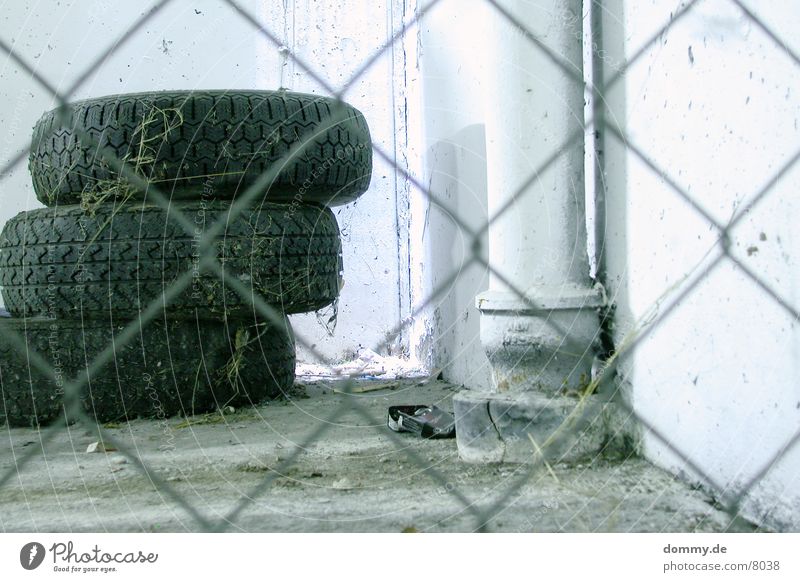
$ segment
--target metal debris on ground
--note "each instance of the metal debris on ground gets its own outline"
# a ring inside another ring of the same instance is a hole
[[[435,406],[420,405],[389,406],[388,415],[388,427],[395,432],[410,432],[423,438],[432,439],[455,438],[455,420],[453,415]]]

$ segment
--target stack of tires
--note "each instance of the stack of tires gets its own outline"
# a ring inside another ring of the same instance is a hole
[[[64,414],[64,386],[82,374],[87,384],[80,396],[84,409],[99,421],[191,414],[257,403],[287,391],[294,383],[295,341],[286,315],[318,310],[337,301],[342,279],[341,241],[336,220],[329,207],[349,203],[366,191],[371,179],[372,147],[364,115],[350,106],[324,97],[280,91],[209,91],[129,94],[82,101],[44,115],[35,127],[29,164],[35,192],[46,208],[21,213],[6,224],[0,236],[0,284],[5,305],[12,318],[2,320],[27,341],[28,357],[0,336],[0,418],[13,426],[39,424]],[[284,315],[280,324],[263,317],[251,300],[263,301]],[[41,353],[55,371],[55,378],[43,377],[29,359]],[[133,187],[124,168],[146,178],[148,189]],[[171,200],[168,208],[154,203],[151,186]],[[98,355],[108,362],[103,366],[93,365]],[[109,162],[109,150],[122,164]],[[143,313],[156,316],[145,323]]]

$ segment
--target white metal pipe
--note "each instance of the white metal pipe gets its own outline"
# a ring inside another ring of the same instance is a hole
[[[581,0],[505,0],[500,4],[562,61],[563,68],[557,64],[522,31],[498,14],[492,21],[488,62],[494,62],[487,85],[487,149],[490,216],[494,216],[509,204],[514,204],[492,224],[490,235],[490,261],[521,289],[570,283],[589,285],[589,274],[584,213],[584,160],[582,139],[578,139],[513,203],[513,198],[536,170],[558,150],[569,136],[582,131],[584,119]],[[500,290],[506,287],[495,277],[490,288]]]
[[[603,300],[590,278],[585,219],[584,160],[584,98],[581,0],[504,0],[499,4],[516,22],[498,15],[492,20],[486,45],[491,52],[487,62],[494,63],[487,86],[487,144],[489,215],[495,218],[489,226],[489,259],[496,274],[492,276],[489,291],[478,296],[482,342],[493,366],[497,391],[578,389],[589,380],[593,342],[599,329],[595,309]],[[575,137],[567,148],[563,147],[570,137]],[[545,169],[531,181],[533,175],[546,165]],[[517,292],[536,305],[534,309]],[[551,164],[546,163],[563,148]]]

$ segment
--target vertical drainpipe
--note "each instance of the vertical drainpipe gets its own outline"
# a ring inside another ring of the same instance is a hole
[[[481,315],[481,340],[493,372],[493,384],[488,391],[463,391],[454,398],[459,450],[463,459],[474,462],[533,461],[537,445],[552,444],[547,453],[572,459],[596,451],[603,439],[602,430],[573,424],[568,430],[583,430],[583,438],[567,452],[572,439],[560,444],[549,439],[580,402],[577,396],[588,385],[600,330],[598,312],[605,294],[590,278],[585,215],[584,150],[584,98],[581,0],[505,0],[499,4],[560,58],[561,66],[544,54],[522,31],[500,15],[493,15],[486,41],[490,67],[486,116],[489,216],[498,216],[489,225],[489,259],[493,270],[489,290],[475,298]],[[578,135],[553,163],[517,197],[534,172],[560,149],[570,135]],[[583,401],[584,405],[595,406],[591,398]]]

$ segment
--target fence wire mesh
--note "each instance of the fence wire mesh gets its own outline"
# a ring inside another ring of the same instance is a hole
[[[88,365],[89,373],[65,383],[63,400],[65,409],[99,440],[118,450],[165,496],[194,520],[196,530],[223,531],[232,528],[254,502],[268,491],[278,475],[282,474],[312,445],[320,441],[345,413],[354,413],[370,424],[372,417],[356,398],[339,405],[310,431],[305,441],[237,502],[221,519],[213,520],[138,456],[137,452],[89,416],[81,405],[81,393],[88,379],[113,361],[116,349],[135,339],[142,328],[153,322],[170,302],[191,284],[192,273],[188,271],[164,289],[160,298],[145,308],[135,321],[131,321],[109,346]],[[614,395],[614,372],[664,323],[713,271],[726,261],[737,266],[740,272],[762,290],[765,298],[776,303],[792,321],[800,321],[800,313],[767,281],[730,251],[734,228],[769,197],[773,188],[798,162],[800,150],[772,176],[765,176],[764,184],[727,223],[720,222],[660,164],[634,143],[620,128],[599,118],[585,122],[623,146],[669,187],[715,230],[717,238],[715,255],[701,264],[686,285],[668,294],[669,304],[646,329],[610,357],[602,369],[598,391]],[[229,213],[206,231],[200,243],[201,269],[225,281],[262,319],[282,327],[284,314],[229,273],[212,251],[227,222],[252,207],[256,199],[276,178],[277,170],[303,154],[311,139],[297,142],[272,169],[264,173],[235,200]],[[472,266],[480,266],[513,289],[513,283],[481,255],[481,236],[528,191],[529,187],[583,137],[583,131],[567,136],[540,167],[535,168],[511,201],[476,231],[457,216],[447,213],[466,237],[473,241],[473,254],[460,265],[375,348],[378,353],[393,343],[430,305],[445,294],[462,273]],[[743,501],[776,464],[798,445],[800,429],[737,490],[731,492],[658,428],[623,399],[616,400],[625,412],[694,471],[719,496],[718,501],[736,527]],[[501,512],[543,465],[545,456],[528,465],[492,504],[481,507],[392,432],[382,431],[411,463],[453,497],[472,518],[474,531],[488,531],[491,517]],[[71,95],[85,84],[100,65],[154,20],[172,0],[160,0],[87,65],[68,88],[61,92],[15,49],[7,38],[0,38],[0,49],[56,100],[64,123],[68,121],[67,105]],[[366,75],[379,60],[425,19],[430,11],[448,0],[433,0],[425,4],[364,61],[341,87],[333,87],[314,65],[288,50],[288,57],[332,97],[341,102],[359,79]],[[85,131],[78,131],[78,138],[136,190],[148,192],[148,201],[170,211],[168,216],[190,235],[194,233],[194,221],[177,210],[165,193]],[[595,79],[594,96],[604,95],[622,81],[627,71],[639,62],[669,29],[688,16],[702,0],[693,0],[686,3],[606,81]],[[41,455],[46,445],[70,425],[59,421],[40,431],[38,442],[16,458],[14,464],[0,475],[0,488],[9,487],[30,462]],[[579,75],[497,0],[485,0],[497,18],[508,20],[539,51],[579,83],[585,82]],[[0,318],[0,330],[32,367],[47,377],[55,379],[53,363],[28,348],[25,338],[9,327],[7,320]],[[391,167],[432,205],[447,212],[436,193],[428,190],[419,177],[398,163],[392,154],[373,144],[374,154]],[[236,0],[220,0],[236,17],[241,18],[277,50],[287,51],[280,37]],[[772,29],[739,0],[728,0],[745,14],[750,22],[772,40],[799,67],[800,58]],[[345,391],[353,388],[357,374],[343,376],[305,337],[297,336],[296,342],[332,371],[347,380]],[[2,180],[29,155],[29,148],[16,153],[2,168]],[[335,126],[345,118],[342,107],[325,120],[323,129]],[[562,431],[548,446],[578,438],[572,431]],[[522,301],[530,301],[522,289],[514,289]],[[574,414],[581,416],[589,413],[578,405]],[[600,0],[593,0],[594,10],[600,10]]]

